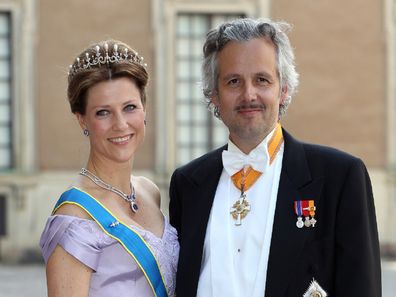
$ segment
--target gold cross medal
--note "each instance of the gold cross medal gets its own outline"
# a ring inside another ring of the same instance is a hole
[[[242,221],[246,216],[250,210],[251,208],[249,203],[247,199],[246,200],[246,195],[245,193],[241,193],[241,195],[239,199],[234,203],[230,210],[230,214],[231,213],[233,218],[236,220],[235,224],[236,226],[240,226]]]

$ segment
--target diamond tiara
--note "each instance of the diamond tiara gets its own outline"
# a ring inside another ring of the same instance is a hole
[[[90,55],[87,51],[85,54],[85,58],[81,59],[78,56],[74,64],[69,66],[69,70],[68,74],[70,78],[76,74],[87,69],[89,69],[93,66],[99,65],[99,67],[102,65],[109,65],[115,63],[125,62],[136,63],[146,68],[147,64],[144,62],[144,58],[134,51],[129,51],[128,48],[124,47],[123,51],[118,52],[118,44],[114,44],[113,48],[113,52],[111,56],[109,54],[109,47],[106,42],[103,46],[105,54],[104,53],[104,57],[100,51],[100,46],[98,45],[95,46],[96,54]]]

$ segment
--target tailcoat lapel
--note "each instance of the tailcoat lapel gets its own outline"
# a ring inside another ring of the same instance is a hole
[[[313,234],[310,229],[306,228],[300,229],[296,227],[296,221],[297,217],[294,211],[293,205],[295,200],[315,200],[316,204],[320,196],[323,181],[321,178],[313,180],[310,172],[302,143],[294,139],[284,130],[285,147],[277,200],[273,228],[269,258],[266,283],[266,296],[284,296],[289,283],[293,277],[293,273],[298,273],[297,262],[307,240]]]

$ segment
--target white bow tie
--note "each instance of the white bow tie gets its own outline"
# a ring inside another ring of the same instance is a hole
[[[260,146],[254,150],[248,155],[243,154],[238,152],[231,152],[225,149],[222,153],[222,157],[223,163],[224,168],[230,176],[234,175],[237,172],[241,170],[244,166],[248,165],[252,166],[254,170],[264,173],[267,165],[268,156],[267,158],[268,152],[264,146]]]

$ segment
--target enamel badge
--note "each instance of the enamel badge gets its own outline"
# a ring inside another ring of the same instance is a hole
[[[309,287],[305,293],[304,293],[303,297],[327,297],[327,294],[316,281],[317,280],[313,279]]]
[[[314,203],[314,200],[296,200],[298,201],[294,201],[294,206],[295,214],[297,215],[297,219],[296,226],[299,228],[303,228],[304,226],[308,228],[311,227],[315,227],[317,220],[315,219],[315,215],[316,207]]]

